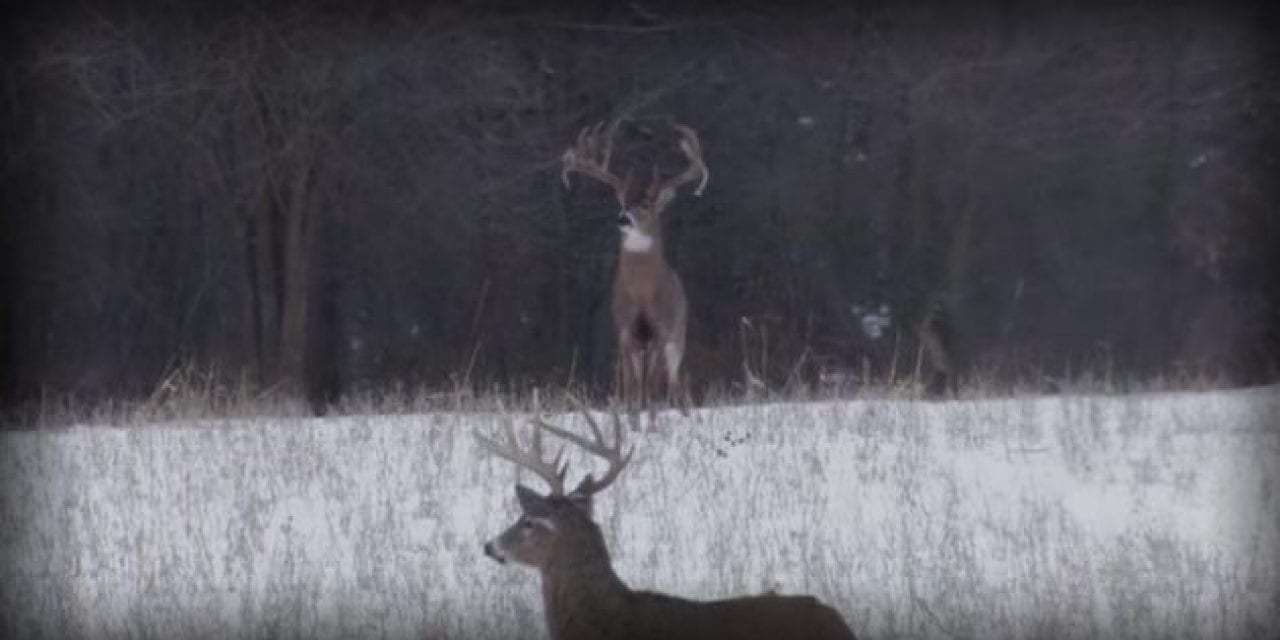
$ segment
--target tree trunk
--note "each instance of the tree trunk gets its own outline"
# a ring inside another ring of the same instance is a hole
[[[297,168],[289,189],[283,223],[281,291],[278,366],[274,382],[280,391],[290,395],[296,395],[303,391],[306,369],[307,334],[311,285],[311,270],[316,225],[311,195],[315,161],[313,148],[303,167]]]

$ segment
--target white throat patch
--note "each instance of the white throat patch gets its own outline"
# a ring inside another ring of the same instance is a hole
[[[637,253],[642,253],[650,251],[653,247],[654,243],[653,237],[633,227],[626,227],[621,230],[623,235],[623,241],[622,246],[625,251]]]

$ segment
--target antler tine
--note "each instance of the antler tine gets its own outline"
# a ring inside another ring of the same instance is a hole
[[[679,147],[691,164],[681,173],[667,180],[663,185],[663,189],[676,188],[692,180],[696,177],[701,177],[700,182],[693,192],[695,196],[701,196],[709,180],[709,172],[703,160],[701,147],[695,129],[686,125],[674,124],[673,128],[680,136]]]
[[[610,163],[613,142],[618,128],[622,121],[621,117],[611,121],[606,131],[606,136],[604,142],[604,150],[602,156],[602,165],[607,171]]]
[[[563,166],[561,176],[562,182],[568,187],[568,175],[572,172],[582,173],[608,185],[616,191],[624,187],[623,181],[609,170],[613,139],[617,123],[611,123],[606,131],[606,137],[602,140],[600,136],[601,129],[605,126],[604,120],[592,125],[585,126],[580,131],[573,145],[562,154],[561,159]]]
[[[538,475],[549,485],[552,495],[564,495],[564,479],[567,469],[567,464],[563,462],[563,448],[549,461],[543,459],[541,433],[538,429],[533,433],[530,449],[521,448],[519,440],[516,436],[513,423],[508,422],[504,430],[505,442],[499,443],[478,433],[474,433],[475,437],[485,449],[499,457],[509,461]]]
[[[590,494],[594,494],[604,489],[617,479],[621,472],[629,463],[634,453],[634,445],[629,447],[625,455],[622,453],[623,435],[622,421],[615,408],[611,408],[614,421],[614,441],[612,445],[606,443],[598,424],[583,404],[574,397],[569,396],[585,418],[592,432],[593,439],[589,440],[569,431],[536,418],[533,420],[537,426],[574,444],[591,454],[604,459],[609,463],[609,468],[600,479],[596,480],[589,474],[581,481],[575,491]]]
[[[594,160],[598,160],[599,151],[601,144],[600,132],[603,125],[603,120],[589,127],[589,133],[586,139],[587,149],[590,153],[590,157]],[[599,163],[603,167],[603,163]]]
[[[597,421],[591,416],[585,404],[577,396],[570,393],[566,394],[575,407],[584,417],[589,427],[596,442],[603,442],[603,437]],[[615,441],[617,441],[617,434],[615,434]]]
[[[583,148],[588,159],[591,162],[602,172],[608,173],[608,159],[607,154],[602,154],[601,150],[605,143],[600,139],[600,131],[604,121],[602,121],[588,127],[589,133],[585,139]]]
[[[574,143],[561,155],[562,169],[561,178],[563,185],[567,188],[569,187],[568,176],[571,171],[579,170],[578,166],[581,162],[579,155],[584,148],[586,139],[590,125],[583,127],[576,136]]]
[[[611,449],[610,467],[604,476],[598,481],[592,481],[589,475],[583,482],[591,482],[589,492],[594,493],[602,490],[614,482],[631,459],[634,453],[634,445],[629,446],[625,457],[621,451],[624,428],[621,417],[615,405],[610,407],[614,427],[614,445]],[[597,436],[597,440],[603,440],[599,436],[598,426],[593,426],[593,431]],[[584,486],[580,484],[580,488]]]

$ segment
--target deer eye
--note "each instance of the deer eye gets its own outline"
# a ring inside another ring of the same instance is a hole
[[[535,528],[535,523],[529,519],[523,519],[520,524],[523,529],[527,530]]]

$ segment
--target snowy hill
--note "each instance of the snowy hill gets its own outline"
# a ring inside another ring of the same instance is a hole
[[[762,405],[696,410],[689,420],[666,414],[655,432],[628,434],[638,451],[630,469],[596,504],[620,576],[631,585],[700,599],[764,592],[812,593],[839,609],[860,637],[1123,638],[1175,633],[1189,638],[1235,638],[1274,633],[1280,586],[1280,395],[1272,389],[1144,395],[1036,397],[938,403],[888,400]],[[535,573],[485,559],[480,545],[515,519],[514,466],[485,454],[470,435],[519,415],[431,414],[126,426],[105,425],[0,434],[0,515],[4,517],[0,631],[4,637],[167,638],[363,637],[542,638],[541,597]],[[589,469],[585,458],[572,457],[571,476]],[[582,428],[579,416],[555,416],[560,425]]]

